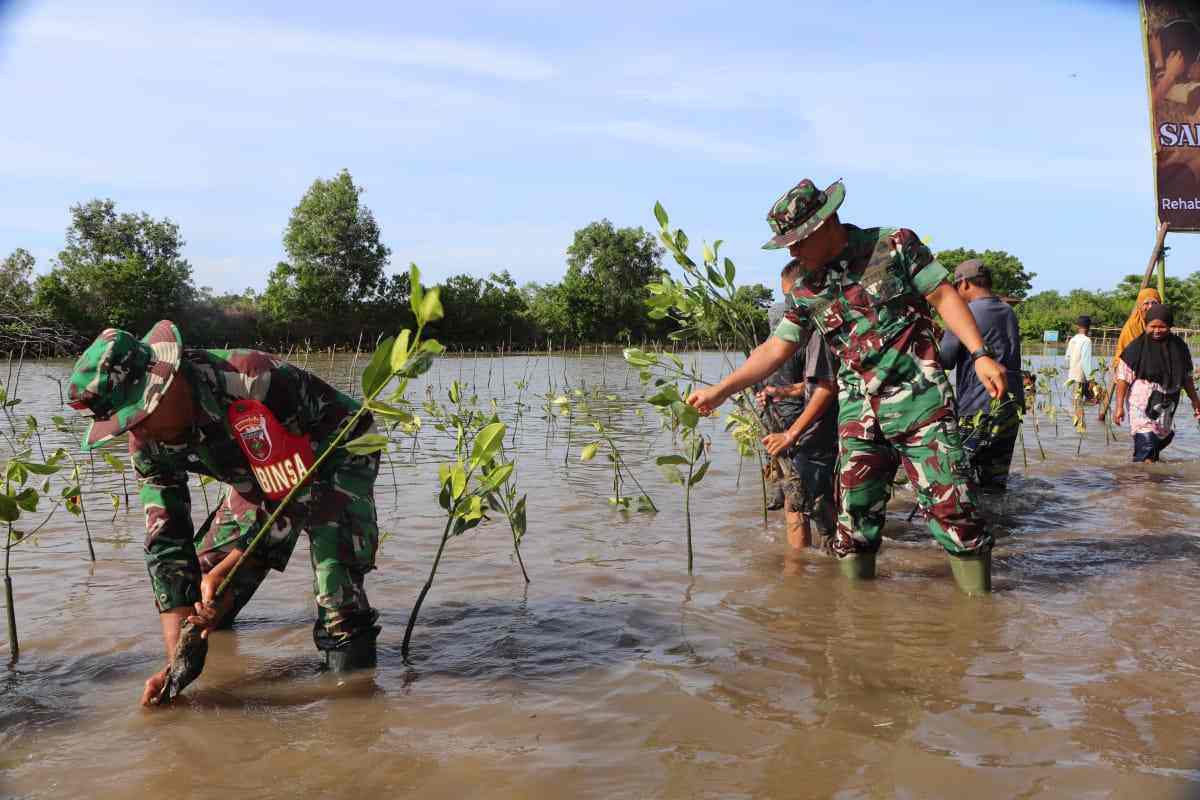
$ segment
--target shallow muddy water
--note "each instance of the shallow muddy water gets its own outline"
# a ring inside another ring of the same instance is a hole
[[[1128,433],[1109,446],[1092,410],[1081,452],[1064,410],[1057,433],[1042,420],[1043,462],[1027,425],[1027,468],[1018,447],[1009,500],[988,514],[998,533],[993,596],[973,600],[956,592],[945,558],[919,521],[907,522],[910,495],[897,492],[877,581],[852,585],[820,554],[788,555],[778,512],[763,526],[756,464],[742,467],[720,423],[706,423],[715,443],[713,468],[693,496],[697,568],[687,576],[681,492],[660,479],[652,458],[672,447],[617,355],[568,358],[444,359],[428,377],[440,396],[453,378],[474,386],[484,407],[493,396],[512,425],[520,486],[529,493],[529,531],[522,550],[533,583],[524,586],[503,519],[452,541],[415,633],[411,666],[399,658],[404,624],[433,557],[442,527],[434,466],[450,447],[432,428],[399,442],[375,489],[385,541],[366,588],[384,623],[378,670],[343,681],[320,672],[312,638],[311,576],[304,538],[285,573],[272,573],[232,630],[214,633],[206,670],[174,708],[149,711],[137,707],[143,680],[163,664],[162,644],[142,557],[143,522],[137,502],[111,522],[110,491],[121,492],[119,477],[100,467],[86,497],[99,560],[89,565],[82,525],[63,514],[12,554],[22,657],[0,671],[0,795],[23,797],[543,797],[1190,797],[1200,785],[1200,575],[1193,521],[1200,504],[1200,432],[1182,404],[1179,437],[1160,466],[1131,465]],[[578,462],[588,431],[578,424],[564,465],[568,422],[545,423],[545,392],[564,392],[564,376],[572,387],[606,386],[599,401],[624,453],[662,511],[657,515],[622,513],[607,504],[612,474],[603,458]],[[26,364],[19,389],[21,413],[64,414],[53,378],[66,376],[68,363]],[[351,360],[313,356],[310,365],[344,385]],[[45,447],[79,443],[44,432]],[[715,377],[721,358],[709,354],[703,371]],[[196,488],[193,512],[202,521],[205,507]]]

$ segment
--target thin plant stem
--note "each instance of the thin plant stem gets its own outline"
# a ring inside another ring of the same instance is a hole
[[[455,517],[452,512],[447,520],[438,549],[427,580],[421,590],[410,614],[402,644],[402,659],[408,663],[410,641],[420,609],[426,596],[430,590],[453,524]]]

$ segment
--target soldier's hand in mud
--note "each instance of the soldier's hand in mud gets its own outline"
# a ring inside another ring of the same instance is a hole
[[[153,705],[161,693],[167,679],[168,668],[164,667],[161,671],[155,674],[146,680],[142,697],[140,703],[144,707],[149,707]]]
[[[716,386],[695,390],[687,399],[687,403],[697,409],[701,415],[706,416],[710,414],[725,401],[725,396]]]
[[[997,362],[993,359],[988,357],[982,357],[975,360],[974,367],[977,375],[991,398],[999,400],[1004,397],[1007,390],[1007,371]]]
[[[793,446],[797,438],[792,436],[790,432],[784,432],[782,433],[773,433],[768,435],[761,440],[766,449],[771,456],[778,456],[789,448]]]
[[[225,615],[233,606],[233,596],[231,592],[227,592],[215,604],[213,599],[219,586],[219,576],[211,573],[203,578],[201,582],[201,602],[195,603],[195,613],[188,616],[187,621],[201,628],[201,638],[207,638],[209,632],[217,627]]]

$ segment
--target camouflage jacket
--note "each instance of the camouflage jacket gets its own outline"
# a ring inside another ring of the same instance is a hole
[[[875,395],[910,378],[897,356],[908,352],[920,337],[932,339],[932,315],[925,296],[940,287],[949,274],[911,230],[888,228],[861,229],[851,225],[844,225],[849,239],[845,250],[821,272],[805,275],[793,285],[791,308],[774,333],[789,342],[803,341],[814,330],[825,338],[834,357],[840,362],[839,381],[855,385],[863,395]]]
[[[227,485],[242,498],[265,507],[271,503],[260,490],[225,415],[235,400],[250,398],[263,403],[290,433],[309,436],[316,454],[336,435],[342,423],[361,406],[357,401],[347,397],[316,376],[257,350],[186,350],[179,367],[191,386],[198,417],[188,441],[173,445],[140,439],[134,431],[129,434],[130,459],[140,478],[140,497],[146,516],[145,556],[159,610],[183,597],[198,600],[199,566],[196,554],[188,484],[189,473],[207,475]],[[342,458],[334,456],[323,465],[317,477],[333,471]],[[367,413],[350,436],[366,431],[373,422]]]

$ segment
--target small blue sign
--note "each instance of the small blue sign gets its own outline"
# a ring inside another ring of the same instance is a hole
[[[1049,330],[1044,332],[1043,341],[1046,343],[1057,343],[1059,340],[1059,332],[1056,330]]]

